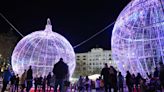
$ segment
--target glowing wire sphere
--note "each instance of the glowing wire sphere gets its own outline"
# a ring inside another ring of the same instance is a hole
[[[117,63],[118,69],[124,74],[122,75],[126,75],[126,71],[130,70],[130,72],[135,74],[140,73],[143,77],[147,77],[146,73],[151,73],[158,64],[159,61],[164,61],[164,0],[132,0],[124,9],[120,14],[115,24],[112,35],[112,48],[113,60]]]
[[[52,27],[49,19],[48,19],[46,27],[44,31],[43,30],[34,32],[26,36],[21,40],[19,42],[15,48],[12,55],[12,66],[15,73],[20,75],[23,73],[24,69],[28,69],[31,64],[32,67],[34,76],[38,75],[47,76],[48,73],[53,71],[52,70],[55,63],[56,64],[59,60],[62,57],[64,61],[69,67],[70,77],[71,77],[74,71],[75,67],[75,54],[73,49],[71,45],[64,37],[59,34],[52,31]]]

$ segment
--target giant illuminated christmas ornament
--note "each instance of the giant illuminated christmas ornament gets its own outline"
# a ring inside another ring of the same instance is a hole
[[[140,73],[143,77],[147,77],[146,73],[151,73],[158,64],[158,62],[163,61],[164,61],[164,0],[132,0],[124,9],[120,14],[115,24],[112,35],[112,49],[113,59],[117,64],[119,71],[120,71],[125,75],[126,75],[126,71],[130,71],[130,72],[135,74]]]
[[[64,62],[69,66],[69,71],[71,76],[72,75],[74,71],[75,67],[75,54],[73,49],[70,43],[61,35],[57,33],[52,31],[52,26],[49,19],[48,18],[47,23],[45,30],[37,31],[30,34],[26,36],[21,40],[19,42],[15,48],[12,55],[12,66],[15,73],[20,75],[23,73],[24,69],[28,69],[31,64],[32,67],[34,76],[38,75],[39,76],[44,76],[48,74],[50,72],[52,72],[53,66],[58,62],[60,58],[63,58]]]

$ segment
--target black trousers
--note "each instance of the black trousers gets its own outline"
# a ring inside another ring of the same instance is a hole
[[[17,92],[18,92],[18,90],[19,84],[15,84],[15,92],[17,89]]]
[[[32,80],[28,80],[30,81],[27,81],[27,85],[26,92],[30,92],[30,90],[32,86]]]
[[[34,92],[38,91],[37,90],[38,85],[36,83],[35,86]]]
[[[110,85],[109,85],[109,82],[106,81],[104,81],[105,92],[108,92],[109,89],[110,89]],[[110,91],[109,92],[110,92]]]
[[[6,90],[7,84],[10,82],[8,81],[4,81],[3,79],[3,87],[1,92],[4,92]]]

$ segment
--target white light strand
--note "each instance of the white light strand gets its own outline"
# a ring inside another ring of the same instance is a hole
[[[103,32],[110,27],[115,23],[115,21],[113,22],[98,32],[96,33],[92,36],[78,44],[73,47],[74,49],[82,45],[90,40],[98,35]]]
[[[9,21],[8,20],[1,12],[0,15],[12,28],[21,36],[24,37],[23,34],[21,34],[17,28],[13,26],[11,22]]]

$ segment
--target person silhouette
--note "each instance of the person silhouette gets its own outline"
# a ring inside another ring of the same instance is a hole
[[[3,87],[1,92],[4,92],[6,89],[8,82],[9,84],[10,79],[12,76],[12,74],[9,67],[4,71],[2,78],[3,76]]]
[[[109,86],[110,81],[109,78],[110,73],[109,75],[109,69],[107,63],[106,64],[105,62],[104,67],[101,71],[101,77],[103,77],[104,82],[105,92],[108,92],[109,88],[110,90]]]
[[[25,84],[26,82],[27,73],[26,68],[20,78],[21,90],[21,92],[24,92],[24,90],[26,86]]]
[[[52,77],[52,76],[50,71],[49,74],[47,76],[47,92],[51,92],[51,85],[50,85]]]
[[[64,80],[66,77],[69,71],[68,70],[68,65],[67,64],[63,62],[63,58],[59,58],[61,59],[54,65],[53,69],[53,73],[55,77],[55,81],[54,92],[57,92],[57,88],[59,85],[59,91],[62,92],[63,92]]]
[[[32,66],[30,66],[27,72],[26,80],[27,84],[27,86],[26,91],[29,92],[32,86],[33,76],[33,71],[31,67]]]

